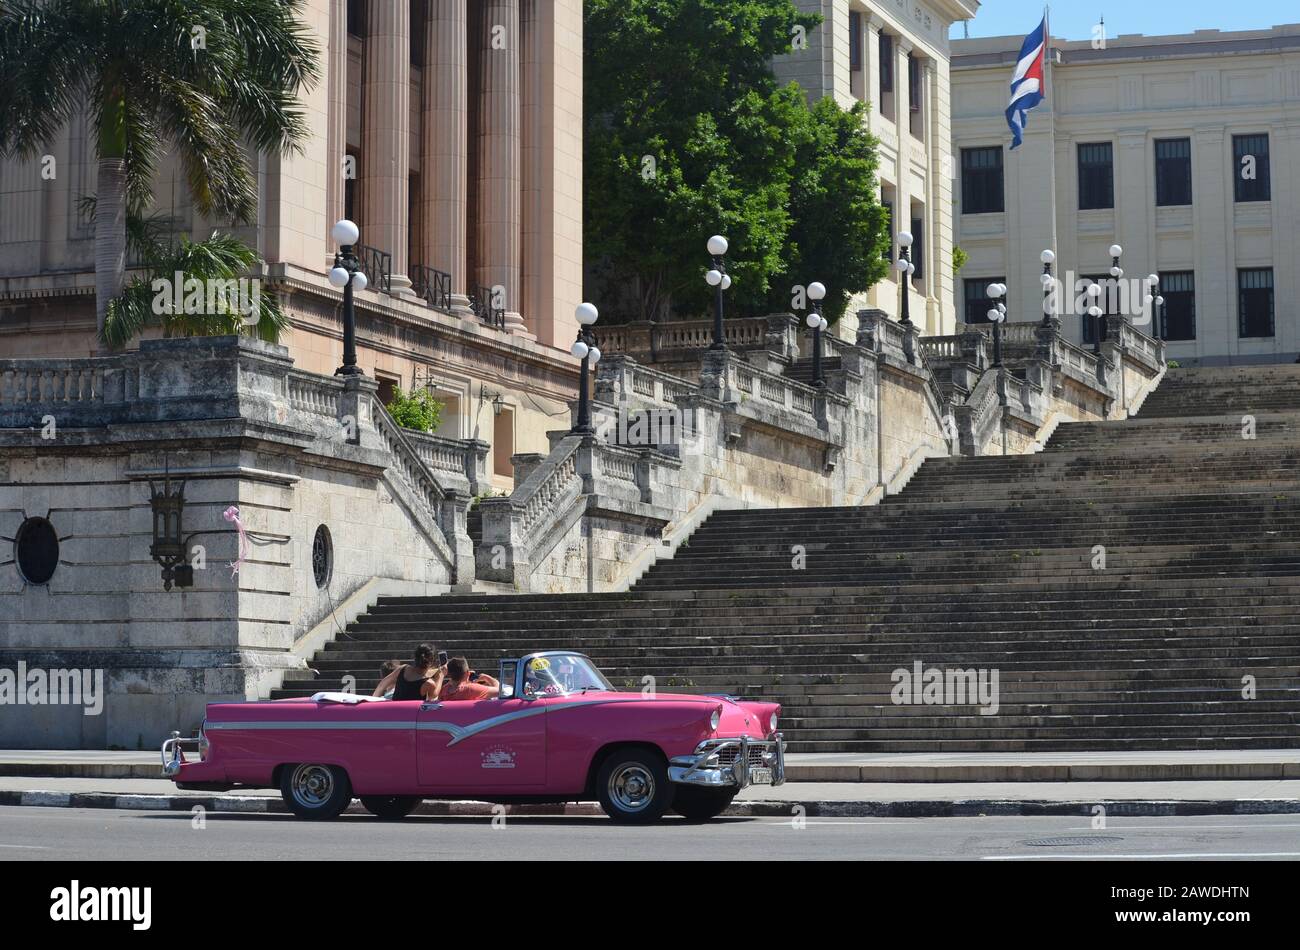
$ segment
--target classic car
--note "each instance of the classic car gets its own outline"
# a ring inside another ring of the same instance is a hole
[[[391,701],[345,693],[318,693],[308,699],[209,704],[199,736],[184,739],[176,732],[162,744],[163,772],[183,789],[279,788],[287,808],[303,819],[332,819],[345,811],[355,795],[373,815],[390,819],[406,817],[425,799],[473,799],[496,803],[598,801],[609,818],[621,823],[651,823],[671,810],[691,820],[707,820],[722,812],[740,790],[751,784],[783,784],[784,750],[777,703],[742,702],[731,696],[618,692],[586,656],[569,651],[547,651],[502,661],[499,698],[462,701]]]

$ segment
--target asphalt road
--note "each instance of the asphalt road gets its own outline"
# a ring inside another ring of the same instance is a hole
[[[311,824],[280,815],[207,814],[202,829],[189,812],[19,807],[0,807],[0,860],[264,859],[271,860],[319,859],[322,853],[368,857],[405,855],[422,860],[478,854],[488,859],[506,847],[514,860],[577,859],[628,860],[719,858],[750,860],[816,859],[1040,861],[1054,859],[1300,860],[1300,815],[1109,818],[1106,829],[1092,829],[1089,819],[1070,817],[1004,817],[903,819],[807,819],[805,827],[795,828],[789,819],[719,819],[702,826],[671,818],[654,827],[618,827],[603,818],[511,817],[498,829],[486,818],[414,817],[400,823],[384,823],[367,816],[346,816],[331,823]],[[1064,836],[1087,841],[1065,845],[1047,840]]]

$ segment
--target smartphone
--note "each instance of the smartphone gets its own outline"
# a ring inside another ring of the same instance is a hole
[[[480,676],[479,672],[472,672],[469,677],[469,682],[477,682]]]
[[[438,665],[441,667],[446,665],[448,661],[448,653],[445,651],[438,651],[437,657]]]

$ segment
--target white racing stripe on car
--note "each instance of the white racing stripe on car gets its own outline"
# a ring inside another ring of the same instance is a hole
[[[468,726],[438,720],[363,722],[331,721],[264,721],[206,722],[206,731],[218,730],[237,731],[270,730],[382,730],[415,729],[423,731],[443,731],[453,736],[449,747],[475,735],[512,721],[546,713],[591,706],[646,701],[639,697],[622,699],[605,699],[536,706],[496,716]]]

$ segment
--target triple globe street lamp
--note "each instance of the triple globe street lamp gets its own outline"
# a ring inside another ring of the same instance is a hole
[[[912,327],[912,322],[910,318],[910,280],[915,271],[915,265],[911,262],[910,249],[913,242],[913,236],[910,232],[902,231],[897,236],[900,247],[900,258],[894,262],[894,266],[899,273],[900,278],[899,282],[902,292],[901,315],[900,324],[907,327]]]
[[[822,368],[822,332],[828,328],[828,322],[822,314],[822,302],[827,292],[825,286],[819,282],[812,282],[807,289],[807,295],[812,304],[812,311],[806,319],[806,323],[813,330],[812,384],[815,388],[825,386]]]
[[[592,328],[599,318],[598,310],[592,303],[584,302],[576,308],[575,315],[579,325],[577,337],[570,351],[574,357],[581,360],[580,379],[577,420],[570,433],[580,435],[589,435],[595,433],[591,422],[589,387],[589,378],[590,368],[599,362],[602,354],[598,346],[598,340]]]
[[[338,368],[335,375],[348,376],[363,375],[357,364],[355,329],[354,291],[365,290],[369,282],[353,249],[359,240],[359,227],[350,220],[342,219],[333,226],[331,233],[332,238],[339,247],[334,256],[334,265],[329,272],[328,278],[331,285],[343,289],[343,326],[344,342],[343,365]]]
[[[721,235],[714,235],[707,240],[707,250],[712,259],[712,268],[705,273],[706,283],[715,289],[714,327],[713,340],[710,349],[719,350],[726,349],[723,326],[724,310],[724,301],[723,292],[729,289],[733,282],[726,270],[725,256],[729,248],[729,241]]]

